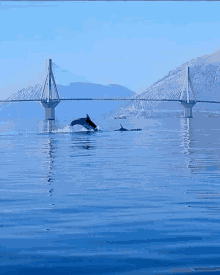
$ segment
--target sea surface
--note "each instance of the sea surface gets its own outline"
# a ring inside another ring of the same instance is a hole
[[[149,117],[131,118],[122,120],[105,118],[94,121],[100,126],[100,132],[84,132],[81,127],[70,129],[66,123],[61,121],[49,122],[31,119],[18,119],[1,121],[0,129],[0,274],[24,275],[31,274],[117,275],[162,274],[220,274],[220,111],[195,113],[192,119],[183,118],[182,113],[162,114]],[[142,131],[133,131],[119,132],[114,130],[120,128],[120,123],[127,129],[142,128]]]

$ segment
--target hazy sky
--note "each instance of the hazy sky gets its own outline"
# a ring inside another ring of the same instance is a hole
[[[45,74],[45,58],[52,58],[55,64],[68,71],[65,77],[65,72],[55,74],[58,84],[67,84],[71,82],[84,81],[106,85],[114,83],[125,86],[134,91],[139,93],[170,71],[188,60],[204,55],[212,53],[220,49],[220,19],[219,14],[220,2],[103,2],[96,2],[0,2],[0,65],[1,69],[0,80],[0,99],[5,98],[22,88],[42,82]]]

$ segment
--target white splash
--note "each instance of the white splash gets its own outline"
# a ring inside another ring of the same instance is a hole
[[[60,129],[58,129],[51,132],[54,133],[72,133],[87,132],[96,132],[93,130],[88,130],[85,128],[79,125],[72,126],[66,125],[64,128]],[[98,126],[97,125],[97,130],[100,131],[100,127]]]

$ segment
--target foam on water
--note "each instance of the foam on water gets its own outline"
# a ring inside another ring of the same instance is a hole
[[[77,133],[81,132],[79,133],[88,132],[96,132],[93,130],[88,130],[85,128],[79,125],[71,126],[67,125],[63,128],[61,128],[51,131],[51,133]],[[97,131],[100,131],[100,127],[98,125],[97,127]]]

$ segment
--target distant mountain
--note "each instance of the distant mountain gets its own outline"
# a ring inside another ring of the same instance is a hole
[[[57,65],[58,64],[53,63],[52,65],[53,71],[55,78],[56,82],[62,85],[69,85],[74,79],[74,82],[87,82],[87,79],[84,77],[78,75],[69,71],[69,70],[64,69]]]
[[[206,55],[189,61],[183,64],[179,67],[171,71],[166,75],[153,84],[145,91],[137,96],[135,98],[143,98],[156,97],[160,94],[160,98],[179,97],[181,91],[183,87],[185,80],[185,74],[187,65],[190,69],[190,78],[195,95],[197,100],[207,100],[220,101],[220,51],[219,51],[210,55]],[[147,115],[147,113],[154,111],[162,111],[162,109],[171,110],[183,110],[183,107],[178,104],[180,103],[168,102],[150,102],[132,101],[127,107],[122,110],[116,112],[117,115],[133,115],[137,116],[142,115]],[[193,109],[194,110],[203,109],[201,110],[210,109],[219,109],[220,106],[216,104],[201,104],[197,103]],[[176,90],[176,94],[174,94]]]
[[[122,86],[114,84],[107,86],[96,84],[86,83],[82,83],[72,83],[68,86],[62,85],[57,85],[58,90],[61,98],[86,98],[90,97],[97,98],[117,98],[132,97],[136,95],[135,93],[128,89]],[[61,120],[70,120],[74,117],[84,116],[88,113],[91,117],[95,118],[109,113],[116,109],[127,105],[125,103],[118,101],[64,101],[59,104],[56,108],[56,116]],[[25,103],[24,101],[20,103],[4,103],[0,105],[0,116],[6,118],[44,118],[44,109],[40,103],[32,102]],[[32,95],[29,88],[27,94],[27,98],[40,98],[41,91],[40,89],[34,90]],[[11,96],[10,98],[25,98],[25,92],[26,91],[22,90],[17,93]]]
[[[114,84],[106,86],[97,84],[85,83],[72,83],[67,86],[58,85],[58,89],[60,93],[60,98],[117,98],[132,97],[136,95],[135,93],[128,89],[122,86]],[[59,104],[57,108],[57,115],[60,119],[85,116],[86,113],[90,114],[92,118],[93,117],[100,117],[106,115],[119,108],[122,108],[128,104],[120,101],[66,101]]]
[[[82,97],[85,98],[89,97],[96,98],[102,98],[106,97],[106,98],[110,97],[111,98],[115,97],[120,98],[128,97],[136,95],[135,93],[128,89],[122,86],[115,84],[111,84],[107,86],[98,84],[88,83],[76,82],[66,86],[62,85],[58,85],[58,89],[60,93],[60,97],[67,98],[78,98]]]

